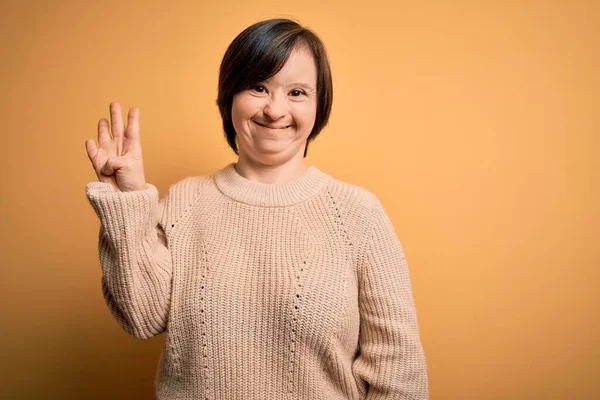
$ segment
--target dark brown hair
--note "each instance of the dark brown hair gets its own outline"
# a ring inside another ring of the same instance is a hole
[[[241,32],[231,43],[225,53],[220,68],[217,103],[221,116],[225,135],[228,143],[235,153],[239,154],[235,139],[236,135],[231,116],[232,104],[234,95],[244,90],[250,89],[254,85],[275,75],[281,70],[294,49],[300,46],[306,46],[312,53],[316,64],[317,74],[317,109],[315,123],[307,141],[303,157],[306,157],[309,142],[313,141],[327,123],[332,108],[333,87],[330,68],[324,44],[317,35],[308,29],[301,26],[296,22],[288,19],[270,19],[253,24]]]

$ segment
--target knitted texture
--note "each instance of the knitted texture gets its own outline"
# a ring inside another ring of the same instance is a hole
[[[158,363],[155,384],[157,399],[257,400],[274,399],[339,400],[357,399],[384,400],[428,399],[427,367],[420,339],[407,262],[393,226],[377,197],[365,189],[333,178],[312,165],[301,177],[284,184],[267,184],[250,180],[238,174],[232,163],[210,175],[186,178],[172,185],[160,201],[156,187],[149,183],[144,191],[116,192],[109,183],[89,182],[85,193],[100,220],[99,245],[103,296],[113,317],[128,334],[144,340],[166,331],[165,344]]]

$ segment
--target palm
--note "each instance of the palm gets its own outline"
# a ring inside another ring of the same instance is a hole
[[[120,105],[116,102],[110,104],[112,137],[109,132],[108,121],[103,118],[98,122],[98,147],[90,138],[86,142],[86,148],[89,158],[98,177],[99,181],[112,184],[115,189],[120,191],[139,190],[146,186],[143,169],[142,151],[140,141],[139,116],[139,109],[133,107],[129,110],[127,127],[124,129]]]

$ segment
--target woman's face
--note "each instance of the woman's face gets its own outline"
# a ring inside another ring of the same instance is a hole
[[[261,165],[277,165],[282,164],[294,158],[302,159],[306,141],[315,123],[317,100],[317,89],[316,84],[317,76],[316,65],[310,50],[300,47],[293,51],[284,66],[278,73],[267,80],[256,84],[250,89],[238,93],[234,96],[232,106],[232,122],[236,132],[239,155]]]

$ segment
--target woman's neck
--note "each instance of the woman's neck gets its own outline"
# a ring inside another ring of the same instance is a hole
[[[284,184],[292,181],[303,175],[308,170],[309,166],[305,164],[303,158],[298,160],[292,159],[282,164],[268,165],[248,160],[246,157],[240,156],[234,167],[238,174],[249,180],[270,184]]]

